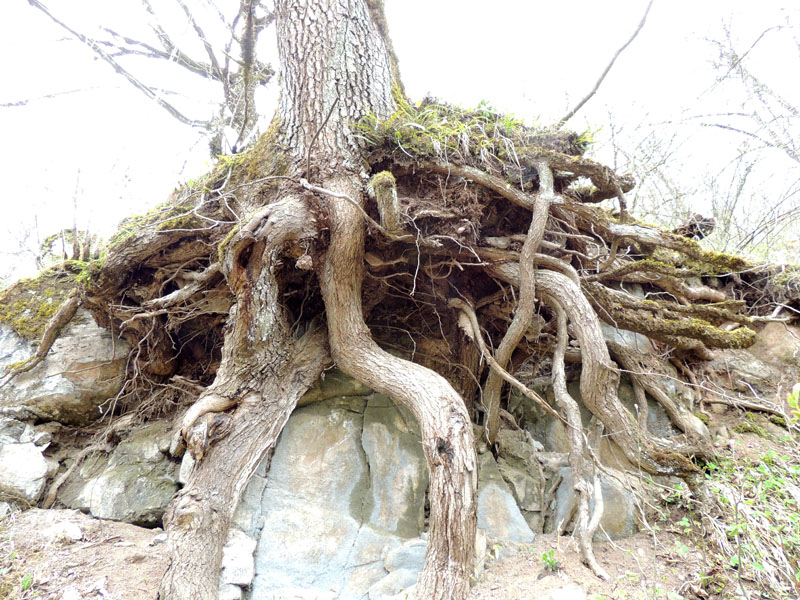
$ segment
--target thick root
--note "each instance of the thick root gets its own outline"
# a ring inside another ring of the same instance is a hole
[[[430,472],[430,531],[425,565],[420,575],[415,594],[421,600],[464,600],[468,592],[477,519],[476,514],[477,465],[471,423],[464,402],[446,380],[431,370],[398,358],[379,348],[372,339],[362,316],[361,289],[363,274],[364,228],[359,211],[350,202],[340,197],[360,198],[358,182],[345,177],[329,181],[325,187],[332,192],[330,203],[331,244],[321,273],[321,288],[328,318],[329,336],[332,357],[341,370],[408,407],[416,417],[420,426],[423,446]]]

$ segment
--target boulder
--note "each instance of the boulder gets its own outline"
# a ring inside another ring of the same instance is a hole
[[[87,311],[79,310],[53,345],[43,362],[30,371],[20,374],[9,384],[0,389],[0,413],[20,420],[43,420],[75,425],[86,425],[100,416],[99,406],[118,392],[122,384],[129,348],[126,342],[119,338],[114,339],[109,331],[99,327]],[[35,352],[34,345],[22,339],[6,325],[0,325],[0,371],[11,364],[28,358]]]
[[[268,597],[361,599],[368,595],[371,587],[388,575],[382,558],[410,537],[417,538],[422,530],[427,471],[416,424],[409,414],[378,394],[328,398],[296,409],[280,436],[271,460],[260,465],[247,487],[234,517],[235,524],[258,542],[255,554],[255,575],[250,592],[251,597]],[[336,389],[358,394],[364,389],[335,379]],[[316,390],[316,398],[326,394]]]
[[[494,457],[489,452],[479,456],[478,507],[478,528],[484,530],[488,538],[494,541],[505,541],[523,543],[533,542],[534,534],[523,517],[511,491],[502,476]]]
[[[108,457],[97,455],[86,460],[72,477],[59,489],[58,500],[68,507],[90,512],[95,517],[127,522],[146,527],[160,526],[164,511],[178,488],[177,477],[178,465],[166,456],[170,435],[169,424],[162,422],[156,422],[136,430],[120,443]]]
[[[54,473],[57,468],[57,463],[50,461],[43,456],[41,449],[32,442],[25,443],[8,443],[0,445],[0,495],[5,499],[34,505],[40,498],[45,486],[47,478]]]

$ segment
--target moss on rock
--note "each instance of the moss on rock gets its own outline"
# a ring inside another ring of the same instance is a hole
[[[33,278],[27,278],[18,281],[0,293],[0,323],[8,325],[21,337],[27,340],[39,340],[47,324],[77,283],[76,275],[68,269],[50,269]]]

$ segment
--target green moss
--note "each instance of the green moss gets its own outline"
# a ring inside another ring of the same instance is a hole
[[[739,433],[751,433],[763,438],[769,438],[767,433],[763,427],[752,422],[747,421],[743,421],[738,423],[733,427],[733,431]]]
[[[550,129],[536,129],[527,127],[513,115],[501,114],[485,101],[473,109],[464,109],[426,99],[414,107],[403,99],[398,102],[398,110],[384,121],[370,114],[355,125],[357,135],[369,144],[382,147],[396,153],[397,157],[410,157],[416,160],[431,159],[444,159],[470,163],[496,163],[501,160],[516,165],[520,155],[540,155],[546,146],[567,154],[580,155],[585,149],[587,140],[572,132]]]
[[[21,337],[28,340],[39,340],[47,324],[71,291],[76,287],[76,276],[68,270],[55,268],[44,272],[34,278],[20,280],[0,293],[0,322],[9,326]]]
[[[106,249],[113,248],[123,243],[136,234],[148,229],[161,231],[166,230],[192,227],[197,219],[193,212],[197,192],[189,192],[183,200],[176,203],[176,197],[180,197],[180,191],[175,191],[170,199],[144,214],[131,216],[122,221],[118,230],[109,240]]]
[[[693,413],[700,421],[702,421],[706,426],[710,426],[710,421],[709,416],[701,412],[697,411]]]
[[[769,421],[774,424],[787,429],[787,424],[785,419],[781,416],[772,414],[768,418]]]
[[[235,183],[244,181],[249,182],[261,178],[270,176],[275,177],[286,176],[290,166],[285,150],[282,145],[280,139],[281,128],[280,122],[276,117],[266,131],[260,136],[255,144],[248,151],[229,157],[221,157],[216,169],[218,174],[227,176],[228,171],[231,170],[230,183]]]
[[[395,178],[391,172],[387,171],[381,171],[373,176],[369,184],[375,189],[382,188],[391,188],[396,187],[396,182]]]
[[[241,227],[237,225],[232,228],[218,245],[217,251],[218,253],[218,260],[220,264],[223,264],[225,255],[228,246]]]

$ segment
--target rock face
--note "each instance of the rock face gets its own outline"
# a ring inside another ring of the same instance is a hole
[[[532,531],[541,531],[544,489],[545,485],[544,476],[536,455],[543,447],[523,431],[501,430],[498,434],[498,451],[497,466],[502,477],[508,486],[524,519]]]
[[[487,452],[479,456],[478,511],[478,527],[485,532],[491,540],[500,540],[521,543],[533,542],[534,534],[521,513],[516,501],[491,453]],[[523,477],[517,478],[512,475],[513,480],[521,481]],[[506,464],[506,472],[511,471]],[[520,486],[524,490],[524,484]]]
[[[266,462],[246,490],[235,518],[236,525],[258,543],[255,554],[255,575],[248,597],[354,598],[383,597],[379,591],[369,589],[390,574],[383,564],[385,553],[422,534],[427,472],[415,421],[408,413],[380,395],[337,397],[296,409],[280,437],[265,478]],[[392,576],[403,585],[415,584],[417,571],[412,572]],[[395,583],[387,582],[386,587],[396,594]],[[410,569],[398,567],[392,572]]]
[[[40,499],[48,478],[52,476],[58,467],[58,463],[45,457],[43,453],[49,445],[52,436],[45,426],[35,427],[8,417],[0,416],[0,499],[19,503],[25,506],[33,505]]]
[[[43,362],[29,372],[21,374],[8,385],[0,389],[0,413],[22,420],[54,421],[74,425],[84,425],[100,417],[98,406],[120,390],[129,347],[122,339],[113,339],[108,331],[99,327],[87,311],[80,309],[56,341]],[[33,345],[19,337],[7,325],[0,325],[0,371],[8,365],[28,358],[35,351]]]
[[[170,431],[166,423],[157,422],[135,431],[120,443],[108,457],[100,455],[88,459],[78,468],[77,472],[59,491],[58,500],[68,507],[90,512],[95,517],[117,520],[148,527],[159,526],[165,509],[178,488],[177,479],[178,464],[169,459],[166,453],[169,445]]]
[[[618,481],[601,474],[600,479],[604,507],[600,525],[594,537],[595,541],[615,540],[631,536],[638,532],[637,516],[638,512],[632,492],[624,488]],[[573,494],[573,487],[574,483],[571,469],[565,467],[560,470],[563,479],[556,493],[554,518],[550,524],[550,528],[565,518],[570,508],[570,499]],[[594,511],[594,500],[590,504],[590,511]]]

